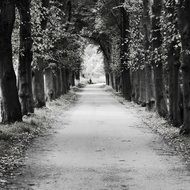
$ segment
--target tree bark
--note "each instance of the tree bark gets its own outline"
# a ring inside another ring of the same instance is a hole
[[[135,103],[139,104],[140,102],[140,79],[139,72],[141,71],[137,70],[134,70],[132,73],[132,84],[133,90],[132,95],[132,99]]]
[[[152,110],[154,106],[155,102],[153,95],[153,81],[151,75],[152,77],[152,69],[148,55],[149,55],[150,45],[150,32],[151,28],[150,13],[150,0],[143,0],[143,19],[144,37],[144,41],[145,59],[145,83],[146,103],[146,107],[148,110]]]
[[[53,75],[55,74],[52,72],[52,68],[49,67],[44,70],[45,80],[45,91],[46,99],[47,101],[51,101],[55,99],[56,97],[55,92],[56,94],[55,90],[54,77]]]
[[[67,87],[67,82],[66,73],[66,69],[64,68],[62,68],[62,75],[63,85],[62,83],[63,87],[63,94],[66,94],[68,90]]]
[[[75,72],[75,77],[76,81],[75,84],[77,87],[80,83],[80,65],[77,70]]]
[[[113,72],[110,73],[111,85],[114,90],[115,88],[114,79]]]
[[[131,93],[132,95],[131,88],[131,82],[130,73],[130,69],[125,69],[124,67],[121,74],[122,86],[122,93],[125,99],[129,101],[131,101]]]
[[[162,0],[155,0],[153,1],[152,10],[153,15],[152,22],[152,39],[153,57],[152,61],[154,73],[155,94],[156,102],[156,110],[160,116],[165,117],[167,116],[167,109],[164,91],[163,76],[163,70],[161,54],[162,54],[161,50],[162,42],[162,38],[160,28],[160,19],[162,7]]]
[[[168,22],[174,26],[172,32],[171,32],[168,34],[170,38],[170,42],[168,46],[168,57],[169,77],[169,118],[171,122],[174,126],[179,127],[182,123],[181,113],[180,106],[180,97],[179,78],[180,58],[180,49],[177,45],[177,39],[176,37],[178,33],[177,28],[176,17],[175,0],[169,0],[166,7],[167,12],[170,16],[168,18]]]
[[[74,86],[75,86],[75,72],[73,71],[71,71],[71,85]]]
[[[183,99],[184,111],[183,126],[181,129],[180,133],[185,134],[190,133],[190,1],[188,0],[180,0],[179,9],[179,17],[180,31],[182,39],[182,46],[183,58],[181,67],[182,71],[183,81]]]
[[[40,69],[36,69],[38,68],[34,69],[33,68],[32,84],[33,91],[34,105],[36,108],[40,108],[46,105],[45,99],[44,82],[44,78],[43,71]]]
[[[145,81],[146,85],[146,108],[149,110],[153,110],[155,105],[154,87],[152,86],[154,86],[154,82],[152,66],[149,64],[145,64],[145,79],[146,83]]]
[[[61,90],[62,86],[61,73],[60,68],[56,68],[55,74],[56,82],[56,96],[58,99],[61,95],[61,92],[62,88]]]
[[[60,79],[60,95],[63,95],[64,93],[64,87],[63,83],[64,81],[63,77],[62,68],[59,68],[60,76],[59,75]]]
[[[135,101],[135,72],[133,69],[131,72],[131,77],[132,91],[132,101]]]
[[[59,93],[58,95],[59,89],[58,91],[59,87],[58,78],[57,72],[57,68],[55,68],[52,70],[53,76],[53,86],[55,94],[55,99],[59,97]]]
[[[46,104],[45,97],[44,80],[43,72],[45,60],[41,57],[37,57],[37,63],[38,65],[33,70],[34,73],[32,83],[33,90],[34,106],[35,107],[39,108],[45,106]],[[47,26],[48,16],[47,10],[49,6],[49,0],[42,0],[42,5],[41,16],[42,14],[41,21],[41,30],[45,30]],[[43,44],[43,39],[41,43]]]
[[[121,7],[121,26],[121,71],[122,89],[122,93],[125,99],[131,101],[132,90],[131,85],[130,70],[128,66],[129,46],[130,35],[129,30],[129,14],[125,9],[124,7]],[[122,1],[123,3],[125,2],[123,1]]]
[[[17,121],[21,121],[22,119],[21,107],[19,102],[18,93],[16,85],[16,78],[15,73],[13,68],[12,55],[12,48],[11,39],[15,18],[15,8],[14,1],[10,0],[1,0],[0,3],[0,78],[1,96],[2,94],[1,103],[1,110],[2,122],[4,123],[8,123]]]
[[[116,73],[115,75],[115,88],[116,92],[119,92],[119,77]]]
[[[179,82],[179,70],[180,66],[179,61],[178,59],[178,63],[173,56],[173,53],[172,49],[170,49],[170,53],[172,53],[168,58],[169,72],[169,118],[173,125],[177,127],[179,127],[182,123],[181,113],[180,108],[180,99]]]
[[[145,69],[139,69],[140,79],[140,94],[139,101],[140,99],[139,103],[141,104],[141,106],[145,107],[146,105],[146,90],[145,75]]]
[[[106,83],[109,87],[110,83],[109,73],[107,73],[105,75],[106,79]]]
[[[32,47],[31,26],[30,5],[30,0],[21,0],[17,1],[17,6],[19,11],[20,17],[20,44],[19,57],[18,76],[18,80],[19,96],[21,104],[22,113],[23,115],[27,115],[29,113],[33,113],[34,111],[33,99],[32,88],[32,73],[31,69],[32,55]]]
[[[70,84],[71,86],[70,82],[69,77],[70,79],[70,73],[69,69],[66,69],[66,83],[67,91],[71,90],[70,89]]]

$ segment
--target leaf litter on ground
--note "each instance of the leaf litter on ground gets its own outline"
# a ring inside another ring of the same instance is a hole
[[[19,173],[15,173],[17,168],[23,166],[23,160],[26,149],[31,145],[33,139],[39,136],[43,136],[56,120],[55,116],[60,114],[57,112],[62,112],[70,106],[73,102],[77,100],[77,94],[76,96],[77,87],[74,91],[72,88],[70,92],[62,96],[58,99],[47,103],[47,106],[40,109],[35,109],[35,114],[31,114],[28,116],[23,116],[23,122],[16,122],[13,124],[8,124],[6,125],[0,124],[0,182],[0,189],[5,187],[11,181],[10,179],[16,175],[23,175]]]
[[[138,115],[139,118],[141,118],[144,124],[153,131],[160,135],[164,142],[169,145],[173,149],[175,153],[182,156],[182,157],[185,161],[187,165],[190,165],[190,136],[186,135],[187,136],[181,135],[179,134],[180,128],[177,128],[171,125],[166,119],[162,118],[156,113],[152,111],[147,111],[146,108],[132,102],[127,101],[122,97],[121,93],[117,92],[110,87],[106,86],[105,89],[106,91],[111,93],[116,99],[128,109],[129,109],[133,112]]]

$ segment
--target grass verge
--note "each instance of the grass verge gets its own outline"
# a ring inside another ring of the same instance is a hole
[[[132,102],[129,102],[124,99],[121,94],[116,92],[110,87],[106,86],[105,89],[106,91],[111,93],[116,99],[128,109],[129,109],[140,118],[142,119],[144,125],[145,125],[155,132],[161,136],[166,143],[167,144],[174,150],[176,154],[181,155],[185,162],[189,165],[190,163],[190,136],[179,135],[179,130],[181,129],[172,126],[166,119],[160,117],[157,113],[145,110],[147,109],[145,108]]]
[[[35,138],[46,133],[48,129],[50,129],[56,121],[56,115],[60,114],[57,112],[62,112],[67,109],[68,109],[71,104],[78,98],[75,92],[77,89],[72,90],[67,94],[54,101],[47,103],[47,106],[43,108],[35,110],[35,114],[31,114],[30,116],[23,116],[23,122],[17,122],[13,124],[8,125],[4,125],[0,124],[0,181],[0,189],[5,187],[8,182],[8,178],[13,175],[13,171],[17,168],[23,165],[23,157],[27,148],[29,147],[33,140]]]

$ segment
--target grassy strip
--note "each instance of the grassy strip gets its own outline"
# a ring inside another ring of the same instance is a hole
[[[72,90],[67,94],[54,101],[47,103],[47,107],[40,109],[35,109],[35,114],[31,114],[30,116],[23,116],[23,122],[17,122],[13,124],[7,125],[0,125],[0,182],[0,187],[4,188],[2,187],[8,183],[7,178],[13,175],[13,171],[17,168],[23,165],[22,158],[26,150],[32,142],[33,139],[41,135],[45,134],[47,130],[53,126],[54,122],[56,122],[56,118],[57,112],[62,112],[66,109],[77,99],[76,90]]]
[[[144,124],[152,130],[160,135],[167,144],[171,147],[172,147],[176,154],[181,155],[185,161],[186,163],[190,163],[190,137],[188,136],[184,136],[179,134],[179,128],[174,127],[165,119],[160,117],[154,112],[147,111],[146,108],[139,106],[141,105],[134,104],[136,103],[126,101],[121,95],[121,94],[116,92],[112,89],[109,87],[105,87],[105,90],[109,92],[122,104],[128,109],[129,109],[140,118],[141,118]]]

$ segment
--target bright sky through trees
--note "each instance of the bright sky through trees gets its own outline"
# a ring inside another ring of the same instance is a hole
[[[105,81],[105,77],[103,63],[103,56],[101,52],[98,52],[98,46],[92,45],[94,44],[89,44],[86,48],[84,53],[82,69],[83,70],[82,73],[85,77],[86,79],[90,79],[90,77],[93,81],[94,82],[103,82]]]

